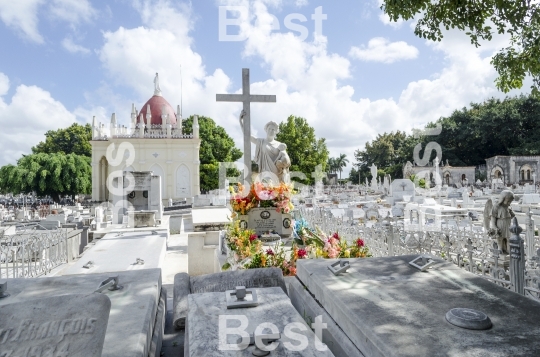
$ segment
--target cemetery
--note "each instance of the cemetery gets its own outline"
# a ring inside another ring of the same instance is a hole
[[[202,195],[187,195],[199,192],[196,185],[184,189],[182,184],[198,179],[197,174],[174,187],[163,171],[152,169],[152,160],[139,168],[126,167],[114,174],[104,194],[102,174],[93,177],[93,196],[106,201],[53,203],[50,207],[15,206],[10,198],[1,207],[0,284],[0,356],[60,355],[79,356],[236,356],[240,355],[417,356],[535,356],[539,350],[537,321],[540,316],[540,253],[536,223],[540,221],[540,196],[529,183],[508,185],[495,174],[492,183],[474,181],[467,172],[457,184],[454,175],[444,181],[449,164],[440,169],[438,156],[426,167],[413,166],[410,162],[403,166],[403,179],[378,178],[376,165],[371,166],[372,179],[364,184],[324,185],[320,171],[314,186],[295,189],[287,173],[292,163],[283,145],[275,140],[276,123],[266,125],[267,138],[254,138],[249,132],[250,102],[275,102],[273,96],[217,95],[217,101],[243,101],[240,123],[249,144],[256,143],[254,166],[244,174],[254,180],[247,186],[232,183]],[[135,121],[130,133],[123,127],[120,137],[141,141]],[[96,125],[95,143],[104,143],[108,136]],[[104,173],[114,172],[114,167],[102,162],[98,168]],[[242,70],[244,84],[249,87],[249,69]],[[174,140],[172,136],[156,133],[158,140]],[[422,186],[416,181],[421,174],[426,175]],[[175,113],[160,114],[165,122]],[[111,123],[112,137],[120,135]],[[37,316],[27,314],[31,310],[40,311]],[[97,158],[103,148],[96,145]],[[156,75],[156,96],[160,95]],[[247,158],[252,146],[246,145]]]
[[[281,33],[279,18],[268,12],[294,6],[282,1],[221,2],[215,9],[219,14],[219,42],[240,42],[244,52],[229,62],[231,45],[205,43],[203,52],[192,45],[201,26],[213,28],[197,11],[200,2],[153,0],[134,1],[133,10],[142,16],[139,28],[101,29],[103,47],[90,49],[72,42],[85,40],[87,27],[102,20],[112,24],[123,5],[111,4],[97,11],[91,2],[84,1],[60,10],[61,1],[45,5],[52,24],[67,22],[70,29],[60,46],[71,55],[97,57],[110,78],[106,81],[96,75],[100,90],[82,95],[91,105],[72,105],[73,113],[36,85],[18,84],[10,102],[3,99],[10,89],[9,79],[0,71],[0,113],[22,123],[39,113],[50,117],[44,141],[24,151],[13,140],[3,144],[5,166],[0,166],[0,357],[218,357],[257,356],[414,357],[540,357],[540,184],[536,181],[540,158],[537,138],[540,74],[530,42],[536,43],[540,4],[460,4],[433,2],[410,4],[381,0],[377,6],[347,7],[339,17],[350,33],[372,17],[397,33],[402,23],[423,41],[439,40],[439,47],[424,44],[421,51],[405,42],[375,36],[366,44],[339,43],[350,49],[346,58],[330,51],[321,24],[328,19],[320,5],[311,13],[315,32],[291,21],[309,21],[300,13],[285,14],[284,24],[291,32]],[[488,17],[501,35],[511,34],[510,46],[489,57],[498,75],[492,86],[505,94],[532,82],[530,95],[486,98],[493,88],[474,82],[474,75],[492,78],[474,65],[486,65],[487,56],[452,62],[466,50],[443,41],[442,28],[463,31],[477,47],[493,39]],[[49,37],[42,39],[28,4],[8,13],[0,3],[0,23],[23,34],[30,31],[34,42],[52,44]],[[383,71],[395,83],[429,66],[441,70],[427,79],[415,79],[396,97],[374,73]],[[420,53],[435,50],[429,62],[389,69],[393,62],[417,60]],[[294,1],[295,12],[314,5],[311,1]],[[366,91],[391,99],[353,98]],[[27,91],[40,98],[40,106],[27,104]],[[120,86],[133,87],[134,93],[114,93]],[[44,65],[41,81],[54,83]],[[87,120],[62,129],[66,113],[69,122]],[[227,34],[227,27],[240,27],[239,35]],[[23,11],[34,23],[21,25]],[[22,154],[14,165],[5,157]],[[451,67],[436,67],[437,62],[452,63]],[[355,28],[346,17],[355,13]],[[86,72],[80,81],[92,83]],[[362,87],[355,81],[362,71]]]

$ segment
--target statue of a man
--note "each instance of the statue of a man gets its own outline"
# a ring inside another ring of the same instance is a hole
[[[509,229],[511,224],[511,220],[515,215],[510,206],[514,198],[513,192],[509,190],[503,190],[500,194],[498,199],[493,203],[491,199],[488,199],[484,211],[484,227],[487,231],[489,236],[496,241],[499,249],[505,254],[509,254],[509,247],[508,242],[510,237],[510,233]]]
[[[266,124],[264,128],[267,134],[266,138],[256,138],[251,135],[251,142],[256,145],[254,161],[258,164],[259,173],[264,177],[268,177],[264,174],[272,173],[278,178],[279,182],[284,182],[288,183],[290,181],[289,172],[289,168],[291,165],[291,161],[286,151],[287,145],[274,139],[275,138],[279,130],[277,123],[271,121]],[[239,120],[243,131],[244,129],[244,121],[245,112],[242,111]]]

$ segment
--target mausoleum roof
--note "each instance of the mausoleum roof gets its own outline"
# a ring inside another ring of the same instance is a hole
[[[177,124],[177,118],[173,107],[169,104],[167,100],[160,95],[154,95],[147,101],[141,109],[140,112],[143,116],[145,124],[147,121],[146,117],[148,105],[150,105],[151,117],[151,124],[155,124],[162,125],[162,120],[161,116],[162,114],[162,109],[164,106],[164,112],[169,115],[169,120],[170,124]]]

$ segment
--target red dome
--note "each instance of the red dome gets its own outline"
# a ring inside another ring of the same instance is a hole
[[[170,124],[176,124],[177,120],[175,112],[173,108],[162,96],[158,96],[154,95],[144,105],[141,109],[138,118],[140,118],[140,114],[142,114],[146,125],[147,121],[146,117],[148,105],[150,105],[151,115],[151,124],[155,124],[162,125],[162,120],[161,116],[162,114],[162,107],[165,106],[165,114],[169,114],[169,120]]]

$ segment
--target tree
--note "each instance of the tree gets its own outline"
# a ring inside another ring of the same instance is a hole
[[[392,178],[402,178],[402,166],[408,161],[413,161],[413,150],[415,146],[420,140],[415,138],[411,135],[406,134],[405,132],[398,131],[389,133],[380,134],[371,142],[366,142],[364,151],[359,149],[355,151],[355,155],[356,163],[353,165],[358,168],[356,173],[360,172],[360,182],[364,182],[366,178],[371,178],[370,168],[373,163],[386,174],[390,174]]]
[[[340,156],[336,158],[335,159],[335,164],[338,172],[339,170],[340,174],[340,181],[341,179],[341,175],[343,168],[347,166],[347,163],[349,163],[349,161],[346,157],[346,154],[340,154]]]
[[[211,190],[219,188],[219,162],[235,162],[242,156],[242,152],[236,147],[232,138],[228,135],[223,127],[216,125],[213,119],[203,116],[199,116],[198,120],[199,124],[199,132],[201,140],[201,144],[199,157],[200,163],[200,186],[202,190]],[[184,134],[192,134],[193,116],[183,121],[182,126]],[[240,172],[230,169],[226,172],[228,176],[238,176]]]
[[[502,49],[492,58],[491,62],[499,74],[496,83],[497,88],[505,93],[522,87],[523,81],[528,74],[533,78],[532,95],[539,95],[540,75],[540,22],[540,4],[535,1],[512,1],[490,0],[475,1],[433,0],[400,1],[390,0],[383,0],[381,8],[389,17],[391,21],[406,20],[412,19],[419,15],[418,21],[415,28],[415,34],[419,37],[435,41],[439,41],[443,38],[442,29],[457,28],[469,36],[472,44],[478,47],[481,40],[491,40],[495,31],[500,34],[506,33],[510,34],[509,46]]]
[[[40,153],[24,156],[18,160],[17,165],[6,165],[0,168],[0,191],[4,193],[10,192],[14,194],[24,193],[26,194],[34,192],[39,196],[49,195],[58,203],[60,195],[66,195],[87,194],[91,192],[91,158],[82,155],[58,153]]]
[[[348,181],[349,180],[353,184],[358,184],[360,183],[359,178],[359,173],[354,166],[350,169]]]
[[[46,140],[31,148],[34,154],[41,153],[45,153],[49,154],[54,153],[61,153],[68,154],[72,153],[84,156],[91,157],[91,148],[90,141],[92,138],[92,129],[90,124],[82,125],[75,123],[68,128],[48,131],[45,134]]]
[[[311,185],[315,183],[312,175],[317,165],[322,165],[322,171],[326,170],[329,154],[326,144],[325,139],[316,137],[314,128],[310,126],[304,118],[293,116],[287,117],[287,121],[279,124],[279,132],[275,139],[287,145],[287,152],[290,156],[291,162],[290,172],[300,172],[306,175],[306,179],[302,180],[293,176],[293,180]]]

